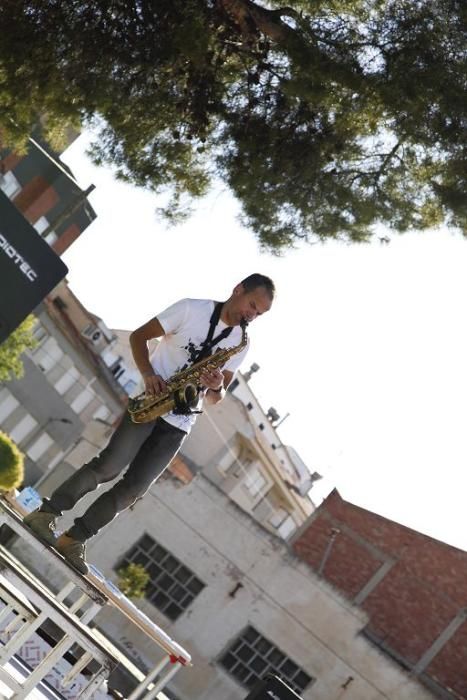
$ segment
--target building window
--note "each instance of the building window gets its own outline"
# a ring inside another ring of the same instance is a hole
[[[11,199],[15,197],[19,192],[21,188],[20,184],[14,175],[10,170],[5,173],[0,175],[0,189]]]
[[[34,223],[34,227],[41,237],[43,237],[42,234],[49,226],[49,222],[45,216],[42,216]],[[50,246],[56,241],[58,237],[54,230],[50,230],[45,239],[45,240]]]
[[[290,514],[281,524],[278,528],[278,533],[281,538],[286,539],[292,533],[296,530],[297,526],[294,520]]]
[[[260,470],[256,467],[251,466],[248,470],[248,474],[247,472],[244,483],[246,488],[251,496],[254,497],[258,495],[262,490],[266,484],[266,480]]]
[[[263,431],[265,429],[265,425],[263,423],[259,423],[259,425],[258,426],[261,431]]]
[[[54,387],[59,394],[63,395],[78,381],[79,377],[79,372],[76,367],[72,366],[65,372],[59,380],[55,383]]]
[[[95,395],[93,391],[89,388],[85,388],[74,400],[70,405],[72,410],[79,414],[84,410],[93,399]]]
[[[19,401],[6,389],[0,390],[0,422],[3,422],[19,405]]]
[[[48,337],[48,334],[45,328],[41,323],[40,321],[37,321],[34,326],[33,329],[33,334],[34,338],[37,342],[38,346],[39,345]]]
[[[27,450],[27,453],[30,458],[35,461],[41,458],[51,446],[53,444],[53,440],[48,433],[44,432]]]
[[[111,368],[111,371],[117,380],[118,379],[125,373],[126,369],[126,367],[119,361],[116,365]]]
[[[59,363],[64,354],[54,337],[49,336],[44,343],[32,353],[32,359],[41,370],[46,373],[54,367],[58,363]]]
[[[14,442],[19,443],[27,437],[31,432],[38,424],[38,423],[31,415],[27,414],[18,422],[10,432],[9,435]]]
[[[246,407],[250,412],[253,408],[253,404],[250,402],[249,401],[246,405]]]
[[[146,533],[125,556],[123,561],[119,563],[118,568],[132,562],[141,564],[150,575],[150,581],[146,589],[145,597],[171,620],[176,620],[183,611],[187,609],[197,595],[202,591],[205,586],[189,568],[184,565]]]
[[[61,311],[63,311],[67,309],[67,305],[63,299],[58,295],[54,297],[53,302],[54,306]]]
[[[284,522],[288,518],[289,514],[284,508],[278,507],[275,511],[269,520],[270,524],[275,528],[279,528]]]
[[[244,686],[249,689],[268,672],[272,672],[279,676],[293,688],[297,693],[303,692],[314,679],[304,671],[273,644],[250,625],[222,656],[219,660],[219,664],[232,676]]]
[[[94,412],[92,418],[95,420],[104,421],[108,421],[111,412],[105,405],[100,405]]]
[[[137,382],[132,379],[127,380],[123,386],[123,387],[125,391],[130,396],[137,386]]]

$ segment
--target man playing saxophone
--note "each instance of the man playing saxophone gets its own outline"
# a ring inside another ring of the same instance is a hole
[[[25,517],[24,522],[41,538],[54,547],[82,574],[88,573],[85,552],[87,540],[142,497],[167,467],[188,435],[204,400],[211,404],[221,401],[229,384],[248,351],[245,326],[270,309],[275,295],[274,283],[267,277],[255,272],[236,285],[227,301],[223,303],[210,300],[182,299],[169,307],[130,334],[130,343],[133,356],[144,383],[144,393],[130,400],[129,410],[101,453],[78,470],[45,499],[40,508]],[[64,534],[57,538],[54,533],[56,520],[64,511],[71,510],[82,497],[123,473],[123,477],[107,491],[98,497]],[[154,356],[149,357],[148,340],[160,338]]]

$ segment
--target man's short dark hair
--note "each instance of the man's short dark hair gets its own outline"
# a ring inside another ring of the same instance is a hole
[[[259,287],[264,287],[271,299],[274,299],[275,293],[275,286],[272,280],[268,277],[264,275],[257,273],[253,273],[241,281],[241,283],[246,293],[254,290]]]

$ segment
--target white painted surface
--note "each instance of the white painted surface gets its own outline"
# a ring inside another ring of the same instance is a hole
[[[303,700],[327,700],[338,698],[342,685],[351,675],[354,679],[345,692],[345,700],[424,700],[433,697],[360,635],[367,621],[365,613],[354,607],[315,575],[291,554],[284,543],[261,528],[201,475],[188,486],[180,487],[172,479],[160,481],[134,509],[123,514],[91,543],[90,556],[108,576],[121,557],[146,532],[196,574],[206,586],[176,622],[172,623],[146,601],[138,603],[146,613],[192,652],[194,667],[187,672],[178,674],[172,686],[178,698],[185,700],[242,700],[248,693],[217,664],[218,657],[249,623],[316,680],[303,694]],[[115,615],[106,609],[97,617],[106,634],[120,644],[129,657],[149,665],[154,662],[153,652],[139,635],[121,625]],[[239,581],[243,586],[232,599],[229,595]]]

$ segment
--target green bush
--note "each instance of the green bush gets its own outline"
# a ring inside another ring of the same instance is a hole
[[[33,329],[37,320],[32,314],[24,320],[22,324],[18,327],[9,335],[7,339],[0,344],[0,381],[3,382],[9,381],[15,378],[21,378],[24,373],[24,368],[22,354],[29,349],[34,349],[37,345],[37,341],[34,336]]]
[[[117,572],[119,577],[117,585],[123,594],[132,598],[140,598],[144,597],[145,590],[150,578],[148,573],[141,564],[129,563],[129,564],[121,568]]]
[[[0,432],[0,490],[7,491],[16,488],[22,483],[24,476],[24,460],[23,455],[19,450],[16,445],[10,437],[4,433]]]

